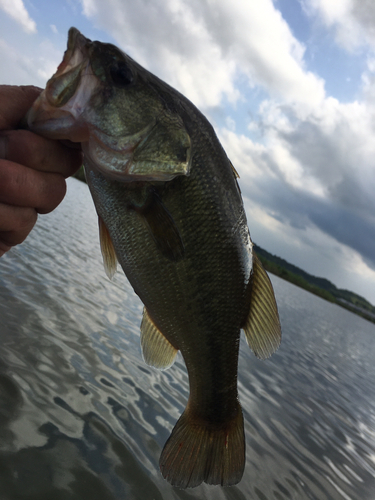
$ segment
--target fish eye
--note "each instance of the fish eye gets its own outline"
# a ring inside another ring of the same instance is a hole
[[[115,64],[111,65],[109,72],[113,82],[115,85],[123,87],[130,85],[134,81],[134,77],[133,73],[127,64],[123,61],[117,61]]]

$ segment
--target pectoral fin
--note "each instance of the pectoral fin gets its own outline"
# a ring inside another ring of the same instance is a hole
[[[141,325],[141,344],[143,356],[146,363],[151,366],[161,369],[167,369],[173,364],[178,351],[178,350],[173,347],[156,326],[148,314],[146,308],[143,309],[143,317]]]
[[[243,328],[245,333],[246,339],[248,344],[258,358],[265,359],[273,354],[279,346],[281,341],[281,329],[277,307],[273,289],[271,282],[259,259],[253,251],[253,269],[251,286],[252,286],[251,294],[250,311]]]
[[[184,247],[182,239],[178,229],[173,218],[157,194],[155,193],[152,198],[152,201],[145,207],[139,211],[144,218],[151,232],[153,238],[157,246],[163,255],[169,259],[175,261],[180,260],[184,254]]]
[[[99,224],[99,235],[101,251],[103,259],[104,268],[107,275],[110,280],[115,273],[117,268],[117,257],[115,251],[109,232],[100,216],[98,220]]]

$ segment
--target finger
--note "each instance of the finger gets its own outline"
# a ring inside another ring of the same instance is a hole
[[[35,225],[37,218],[37,214],[34,209],[25,207],[11,206],[0,203],[0,257],[13,246],[22,243]]]
[[[42,89],[32,86],[22,86],[0,85],[0,98],[1,102],[0,119],[0,130],[15,128],[25,115],[26,113],[40,93]]]
[[[74,174],[82,164],[82,154],[80,150],[70,148],[57,141],[44,138],[27,130],[11,130],[0,132],[0,158],[8,160],[40,171],[61,173],[65,178]]]
[[[57,207],[64,197],[66,192],[66,185],[65,180],[62,175],[54,173],[40,172],[22,165],[5,160],[0,160],[0,203],[15,206],[35,208],[38,213],[48,213]]]

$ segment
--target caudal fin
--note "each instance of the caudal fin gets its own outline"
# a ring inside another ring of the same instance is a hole
[[[188,407],[176,424],[171,435],[165,445],[161,455],[159,464],[163,477],[174,486],[182,488],[196,487],[203,482],[210,484],[219,484],[223,486],[228,486],[236,484],[242,479],[245,463],[245,442],[242,410],[238,403],[238,411],[236,417],[227,423],[219,425],[195,419],[189,414]]]

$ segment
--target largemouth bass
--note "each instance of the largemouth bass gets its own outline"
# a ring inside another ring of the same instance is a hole
[[[228,486],[241,481],[245,463],[245,447],[243,418],[237,390],[237,376],[240,330],[244,330],[248,344],[259,359],[269,357],[279,347],[281,332],[277,308],[271,282],[253,250],[236,173],[209,122],[188,99],[146,70],[113,45],[87,39],[76,28],[71,28],[63,60],[28,114],[28,126],[33,131],[46,137],[82,143],[86,178],[98,213],[101,246],[106,272],[111,277],[120,263],[131,284],[145,306],[141,326],[141,345],[145,363],[164,370],[172,365],[178,351],[182,353],[189,376],[190,394],[186,408],[174,428],[161,454],[160,466],[163,476],[173,485],[183,488],[196,486],[203,482]]]

